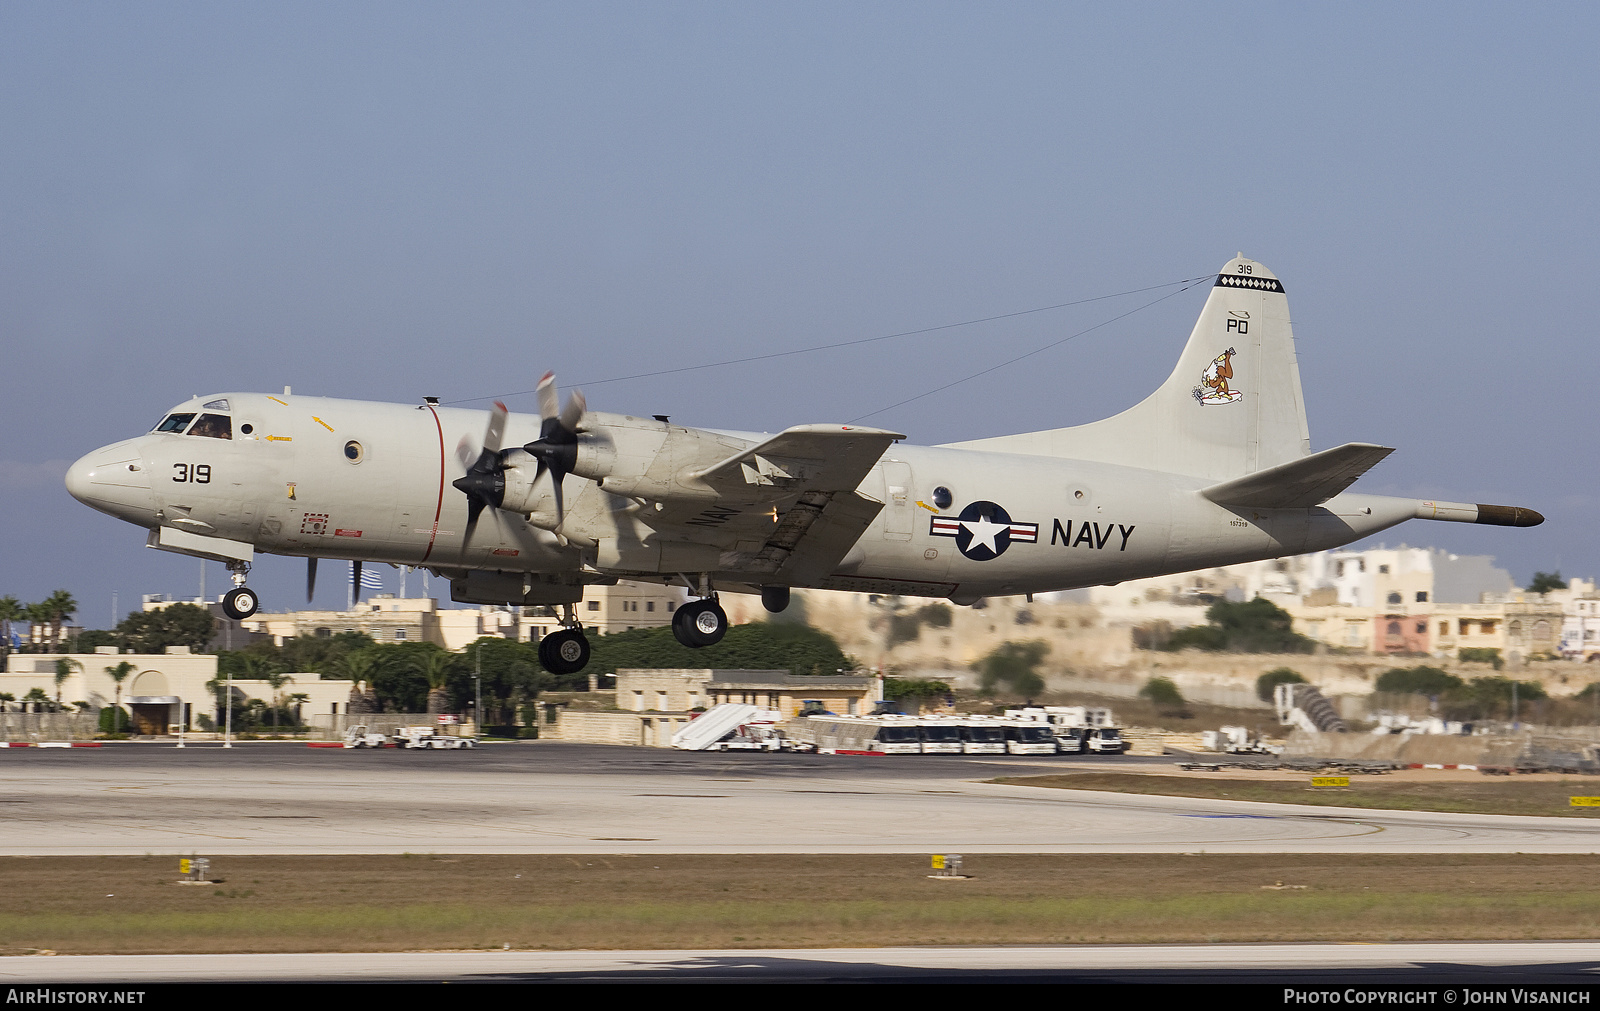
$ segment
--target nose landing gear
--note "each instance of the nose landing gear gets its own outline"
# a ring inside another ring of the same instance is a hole
[[[250,568],[250,563],[237,560],[226,562],[236,588],[223,595],[222,606],[224,612],[230,619],[237,620],[247,619],[258,611],[259,601],[255,593],[244,585]]]

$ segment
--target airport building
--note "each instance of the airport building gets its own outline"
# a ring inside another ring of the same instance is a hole
[[[126,662],[133,668],[120,687],[121,702],[132,718],[131,733],[157,735],[175,732],[179,724],[193,730],[199,714],[214,715],[218,707],[214,685],[218,678],[217,655],[192,653],[185,647],[169,647],[164,654],[118,653],[115,647],[101,647],[95,653],[77,654],[47,653],[10,655],[0,679],[0,691],[14,698],[3,706],[8,712],[35,711],[56,706],[99,708],[114,705],[120,691],[108,671]],[[288,674],[289,681],[276,690],[266,681],[233,679],[231,685],[236,708],[253,698],[270,703],[276,696],[288,704],[298,704],[304,719],[340,713],[348,703],[352,683],[342,680],[324,680],[316,673]],[[56,680],[59,660],[67,660],[68,672],[58,685]],[[49,705],[24,701],[30,695],[50,700]],[[290,696],[304,695],[305,699],[291,703]]]
[[[433,598],[406,598],[384,593],[357,602],[353,609],[341,611],[314,610],[262,612],[239,623],[246,631],[268,634],[280,645],[287,638],[302,636],[327,637],[344,632],[362,632],[379,643],[430,642],[456,652],[484,635],[533,642],[560,628],[557,608],[484,606],[458,608],[442,607]],[[585,599],[576,606],[576,615],[585,627],[600,634],[667,625],[684,598],[682,589],[657,584],[623,582],[586,588]]]
[[[723,703],[746,703],[773,710],[781,721],[795,717],[809,700],[819,703],[822,708],[845,716],[867,713],[881,693],[881,679],[867,675],[796,676],[785,670],[622,670],[616,673],[616,711],[602,712],[567,710],[541,732],[556,739],[591,743],[669,747],[672,735],[685,726],[701,711]]]

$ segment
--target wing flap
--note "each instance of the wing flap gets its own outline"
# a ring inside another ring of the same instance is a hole
[[[776,529],[752,561],[755,568],[774,572],[777,582],[789,584],[809,584],[826,576],[834,570],[883,508],[881,503],[854,492],[809,493],[783,514]]]
[[[1390,454],[1394,449],[1371,444],[1350,443],[1205,488],[1200,492],[1205,498],[1222,505],[1261,508],[1305,508],[1320,504],[1345,490],[1367,471]]]

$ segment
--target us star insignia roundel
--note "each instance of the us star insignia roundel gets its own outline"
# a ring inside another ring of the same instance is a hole
[[[935,516],[931,519],[930,533],[935,536],[955,537],[957,549],[966,557],[978,561],[986,561],[1002,555],[1012,542],[1035,543],[1038,537],[1038,524],[1014,522],[1004,508],[993,502],[977,501],[966,506],[957,517]]]

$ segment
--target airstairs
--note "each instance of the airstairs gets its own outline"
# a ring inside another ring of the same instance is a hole
[[[672,747],[683,750],[699,751],[709,749],[737,730],[742,725],[758,718],[765,712],[761,707],[749,704],[727,703],[710,708],[672,736]]]
[[[1287,726],[1295,726],[1308,731],[1343,733],[1347,730],[1345,723],[1339,716],[1330,701],[1314,686],[1301,683],[1280,683],[1274,687],[1274,702],[1280,724]]]

